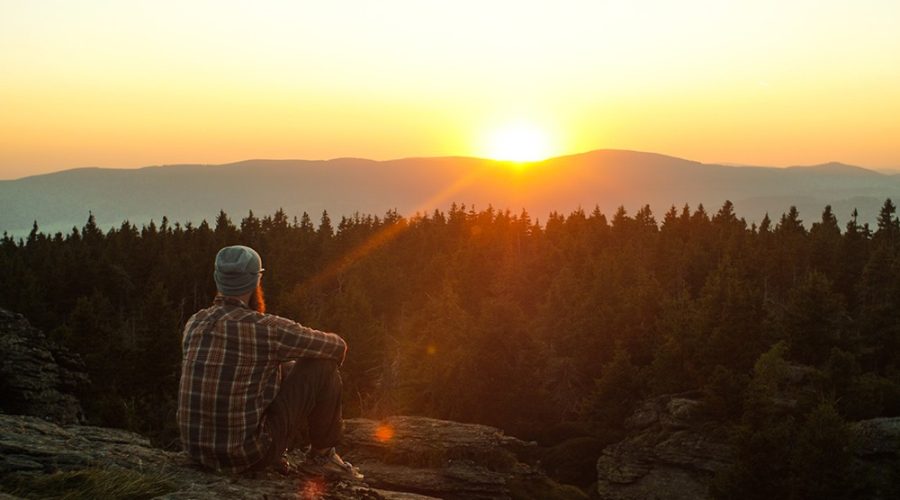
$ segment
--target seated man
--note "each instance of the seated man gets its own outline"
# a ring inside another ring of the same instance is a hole
[[[247,246],[230,246],[220,250],[216,256],[214,278],[219,292],[211,307],[199,311],[187,321],[183,336],[183,358],[177,416],[182,444],[189,455],[202,465],[225,472],[260,471],[271,465],[281,465],[283,454],[293,441],[305,419],[308,423],[311,448],[307,460],[329,470],[357,479],[364,477],[334,451],[342,436],[341,381],[338,369],[346,356],[347,344],[339,336],[305,327],[287,318],[266,314],[260,280],[263,270],[259,254]]]

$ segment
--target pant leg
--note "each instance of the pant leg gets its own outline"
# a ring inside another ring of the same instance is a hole
[[[297,360],[291,372],[283,381],[279,392],[267,410],[267,428],[273,440],[271,452],[265,461],[271,463],[278,459],[297,437],[304,423],[307,422],[311,445],[315,448],[326,448],[338,445],[342,437],[342,428],[341,397],[342,383],[336,362],[322,359],[306,358]]]

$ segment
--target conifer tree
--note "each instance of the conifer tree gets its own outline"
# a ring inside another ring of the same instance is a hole
[[[896,212],[896,207],[889,197],[885,201],[879,213],[877,221],[877,229],[874,234],[873,241],[876,246],[887,248],[889,252],[896,252],[900,241],[900,220],[894,215]]]
[[[836,279],[839,273],[840,246],[842,241],[840,228],[829,204],[824,210],[820,221],[813,224],[809,233],[810,247],[810,266],[823,274],[830,280]]]

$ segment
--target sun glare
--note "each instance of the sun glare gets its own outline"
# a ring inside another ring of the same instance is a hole
[[[519,162],[527,162],[544,160],[551,155],[551,148],[548,134],[538,127],[528,123],[514,123],[499,129],[492,133],[487,142],[487,156],[496,160]]]

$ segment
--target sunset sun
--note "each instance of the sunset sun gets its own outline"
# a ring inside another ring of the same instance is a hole
[[[512,123],[497,129],[491,133],[487,140],[486,154],[490,158],[503,161],[524,162],[538,161],[548,158],[552,153],[549,137],[546,131],[530,123]]]

